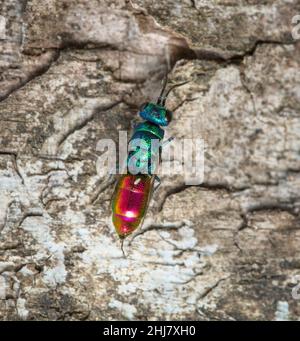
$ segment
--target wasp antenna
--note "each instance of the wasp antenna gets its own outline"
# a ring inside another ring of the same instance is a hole
[[[159,106],[162,102],[164,98],[163,95],[167,85],[168,81],[168,73],[166,73],[163,81],[163,86],[159,96],[157,100],[157,104],[159,104]]]
[[[164,107],[165,106],[166,100],[171,91],[175,88],[183,85],[189,83],[189,81],[184,81],[186,82],[178,83],[170,87],[164,96],[162,96],[162,99],[161,103]]]
[[[125,253],[124,250],[124,246],[123,248],[124,244],[124,239],[126,238],[122,238],[121,241],[121,250],[123,254],[124,258],[127,258]]]

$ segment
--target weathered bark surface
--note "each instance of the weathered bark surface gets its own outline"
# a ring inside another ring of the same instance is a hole
[[[300,302],[292,298],[291,291],[300,272],[300,223],[299,219],[300,189],[300,44],[291,38],[291,19],[300,12],[300,1],[267,0],[146,1],[98,0],[1,0],[1,14],[6,20],[6,37],[0,41],[0,319],[259,319],[300,319]],[[118,240],[110,223],[109,200],[114,186],[96,174],[96,143],[103,138],[118,140],[118,130],[129,130],[140,104],[157,96],[164,72],[172,68],[170,80],[190,82],[175,89],[168,101],[168,107],[174,111],[174,119],[167,132],[176,137],[204,137],[206,144],[204,184],[186,187],[181,177],[163,179],[141,232],[125,244],[128,259],[122,257]]]

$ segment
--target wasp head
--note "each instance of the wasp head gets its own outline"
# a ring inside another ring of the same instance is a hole
[[[172,112],[168,110],[163,106],[161,105],[149,102],[144,104],[143,104],[141,108],[139,113],[140,117],[144,119],[149,122],[151,122],[159,126],[168,126],[172,119]]]

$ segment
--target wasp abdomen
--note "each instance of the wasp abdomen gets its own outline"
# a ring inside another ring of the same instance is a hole
[[[114,197],[112,203],[113,216],[112,219],[117,232],[120,237],[124,237],[134,231],[141,223],[145,215],[151,193],[153,177],[146,175],[133,175],[129,174],[127,175],[122,175],[118,181]]]

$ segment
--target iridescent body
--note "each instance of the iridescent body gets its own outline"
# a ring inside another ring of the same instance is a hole
[[[124,237],[132,232],[139,227],[142,222],[147,209],[152,190],[154,178],[153,176],[141,174],[142,175],[135,175],[127,174],[121,176],[116,187],[112,205],[113,209],[113,223],[117,232],[120,237]]]
[[[164,131],[161,127],[167,126],[170,122],[172,118],[172,113],[165,108],[163,97],[160,97],[157,104],[151,103],[144,104],[141,108],[139,114],[145,121],[137,125],[134,129],[133,134],[129,142],[129,146],[138,141],[143,141],[142,146],[134,150],[129,151],[127,162],[127,174],[120,176],[117,182],[112,200],[112,220],[118,235],[122,239],[129,235],[141,225],[145,216],[153,190],[156,176],[154,174],[160,157],[161,149],[161,142],[164,136]],[[143,168],[144,172],[132,170],[132,165],[137,165],[139,170]]]
[[[164,131],[158,126],[150,122],[145,122],[141,123],[135,127],[132,137],[128,143],[134,147],[136,142],[143,145],[131,151],[129,151],[127,162],[128,169],[129,173],[136,174],[142,172],[151,175],[155,173],[157,162],[159,155],[160,151],[159,142],[163,139],[164,135]],[[136,171],[133,167],[137,166]]]

